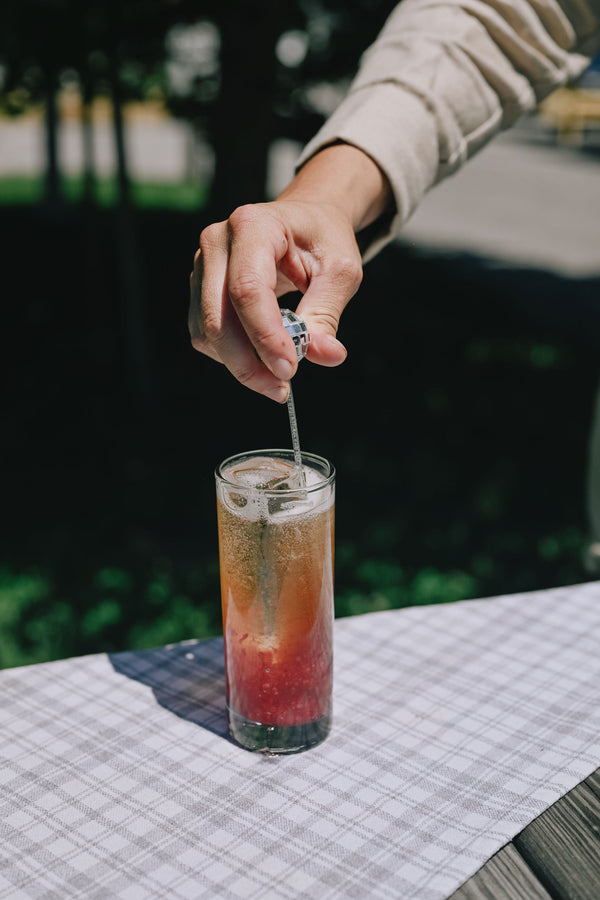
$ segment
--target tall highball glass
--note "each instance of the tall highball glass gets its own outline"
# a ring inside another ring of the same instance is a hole
[[[332,709],[332,659],[335,469],[325,458],[302,452],[303,473],[296,467],[292,450],[268,450],[246,452],[226,459],[216,470],[218,525],[228,718],[231,736],[246,749],[277,754],[301,752],[322,742],[330,732]]]

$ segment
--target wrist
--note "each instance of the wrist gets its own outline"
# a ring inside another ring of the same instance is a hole
[[[371,224],[391,206],[392,194],[387,177],[371,157],[353,145],[339,142],[326,147],[308,160],[277,199],[289,200],[333,206],[346,218],[353,231],[357,233]]]

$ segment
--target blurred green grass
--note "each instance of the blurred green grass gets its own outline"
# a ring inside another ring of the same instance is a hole
[[[207,196],[207,186],[200,181],[191,179],[186,181],[170,182],[145,182],[133,180],[130,185],[132,202],[137,206],[150,209],[167,209],[179,211],[199,210],[204,206]],[[42,202],[44,194],[44,181],[42,176],[11,176],[0,178],[0,206],[38,205]],[[100,207],[113,207],[117,204],[118,188],[116,178],[110,177],[96,177],[89,200]],[[61,177],[60,182],[61,195],[68,204],[75,204],[83,201],[84,181],[82,176]]]

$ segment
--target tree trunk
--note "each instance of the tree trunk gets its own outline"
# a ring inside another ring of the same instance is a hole
[[[58,81],[55,64],[51,63],[46,66],[45,75],[45,91],[46,95],[45,108],[45,129],[46,163],[44,191],[44,203],[49,213],[54,214],[58,212],[62,204],[58,158],[58,116],[57,103]]]
[[[219,99],[214,108],[211,132],[214,136],[215,172],[210,201],[210,217],[215,218],[226,218],[235,207],[247,202],[258,202],[265,199],[268,151],[273,137],[274,116],[272,106],[273,83],[275,68],[275,46],[280,30],[275,0],[264,0],[260,3],[255,1],[239,5],[235,17],[227,13],[220,16],[218,21],[221,37],[221,87]]]
[[[121,298],[128,357],[126,367],[129,372],[132,399],[137,410],[146,413],[150,412],[154,404],[146,325],[142,297],[141,269],[137,242],[135,217],[132,210],[123,113],[123,102],[120,78],[118,43],[119,33],[119,3],[112,3],[111,8],[112,13],[111,46],[109,65],[109,79],[112,102],[113,128],[117,166],[118,195],[116,217],[116,247]]]
[[[93,84],[89,68],[86,64],[82,72],[82,105],[81,120],[83,155],[82,194],[82,206],[92,209],[95,199],[95,167],[94,134],[92,107],[94,96]]]

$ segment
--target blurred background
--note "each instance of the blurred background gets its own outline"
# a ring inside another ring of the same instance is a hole
[[[191,350],[187,332],[188,280],[200,230],[238,205],[271,197],[290,179],[298,152],[343,95],[360,57],[395,4],[381,0],[232,0],[228,4],[179,0],[5,0],[0,10],[0,248],[2,252],[0,666],[6,667],[85,653],[138,648],[221,633],[213,469],[223,457],[245,449],[291,444],[286,409],[243,389],[225,370]],[[600,67],[596,62],[577,85],[563,89],[428,196],[402,237],[366,267],[363,285],[344,317],[339,335],[350,351],[346,364],[330,371],[303,363],[293,387],[303,448],[330,457],[338,471],[336,590],[337,616],[587,581],[585,486],[589,427],[600,372]]]

